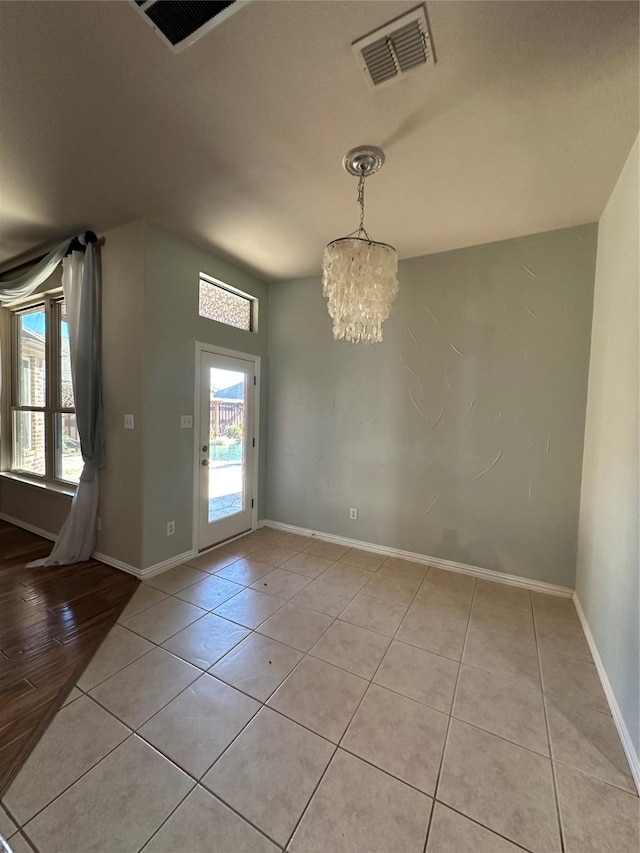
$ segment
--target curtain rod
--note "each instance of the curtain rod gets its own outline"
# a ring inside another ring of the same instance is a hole
[[[70,239],[67,255],[76,250],[81,250],[89,243],[98,243],[98,238],[94,231],[87,231],[80,235],[78,235]],[[6,276],[37,263],[45,257],[48,253],[43,254],[18,264],[13,267],[1,270],[0,275],[2,277]],[[80,240],[81,235],[84,241],[84,245]]]
[[[67,254],[75,250],[81,250],[89,243],[96,243],[98,239],[96,234],[92,231],[86,231],[82,236],[84,243],[81,242],[80,235],[73,238],[70,242]]]

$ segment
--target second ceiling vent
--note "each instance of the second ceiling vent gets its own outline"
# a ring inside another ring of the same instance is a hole
[[[353,47],[358,62],[364,72],[370,86],[377,87],[394,81],[419,68],[435,61],[427,21],[425,7],[422,5],[354,42]]]

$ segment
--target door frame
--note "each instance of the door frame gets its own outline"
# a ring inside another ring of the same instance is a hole
[[[257,529],[258,513],[258,497],[259,455],[260,451],[259,428],[261,373],[261,357],[255,354],[238,351],[204,342],[195,341],[194,403],[193,479],[192,538],[192,550],[198,555],[199,527],[199,514],[200,450],[201,439],[200,428],[201,378],[200,374],[201,356],[203,352],[245,360],[253,363],[255,376],[254,397],[253,435],[255,442],[253,449],[252,472],[252,493],[249,497],[253,500],[251,519],[251,530]],[[219,546],[215,545],[207,549],[203,549],[203,553]]]

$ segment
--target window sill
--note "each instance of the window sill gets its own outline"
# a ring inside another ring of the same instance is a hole
[[[13,472],[0,472],[0,479],[5,479],[36,488],[44,491],[53,493],[72,498],[75,494],[76,488],[70,484],[65,484],[48,481],[35,480],[23,475]]]

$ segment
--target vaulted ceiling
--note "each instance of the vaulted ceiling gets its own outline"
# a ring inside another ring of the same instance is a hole
[[[0,262],[89,226],[101,231],[143,215],[197,244],[240,263],[270,281],[309,275],[319,271],[324,243],[357,226],[356,185],[340,166],[344,152],[361,142],[383,147],[388,158],[382,171],[367,182],[367,227],[373,237],[395,244],[403,258],[598,220],[638,130],[638,4],[634,2],[524,2],[428,2],[427,9],[438,63],[393,85],[371,91],[354,57],[351,42],[416,5],[413,1],[254,0],[179,55],[170,51],[128,2],[4,2],[0,2]]]

